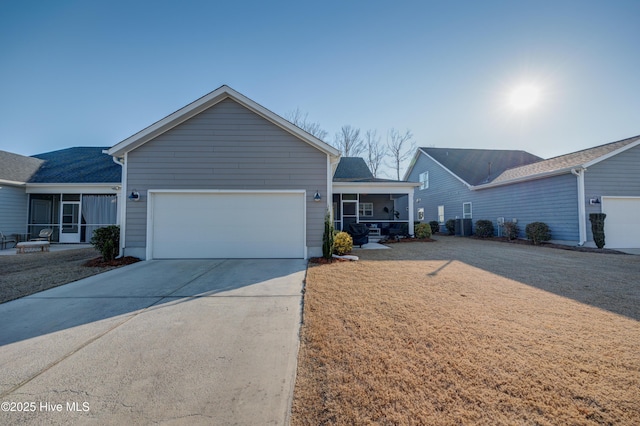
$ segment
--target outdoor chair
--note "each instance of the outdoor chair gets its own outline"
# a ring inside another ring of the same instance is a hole
[[[363,244],[367,244],[369,241],[369,231],[368,227],[364,224],[358,223],[353,223],[349,225],[349,232],[348,232],[351,236],[353,240],[353,245],[359,245],[361,248]]]
[[[7,247],[7,243],[17,243],[17,239],[15,237],[11,237],[7,236],[1,232],[0,233],[0,245],[1,249],[6,249]]]
[[[406,234],[406,230],[404,228],[404,223],[394,223],[389,226],[388,230],[388,234],[390,238],[396,238],[402,235],[404,236]]]
[[[53,229],[49,228],[45,228],[40,231],[40,232],[37,238],[34,238],[29,241],[46,241],[50,242],[50,239],[53,232]]]

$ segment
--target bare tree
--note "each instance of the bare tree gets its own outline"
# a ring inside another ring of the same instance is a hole
[[[391,168],[395,169],[397,174],[397,180],[400,180],[400,171],[401,163],[410,157],[415,149],[415,143],[411,140],[413,137],[412,133],[408,130],[402,135],[398,130],[392,128],[387,135],[387,148],[392,159],[392,163]]]
[[[378,173],[382,164],[384,158],[386,154],[386,147],[380,144],[380,138],[377,134],[377,130],[367,130],[364,137],[364,141],[366,146],[367,156],[365,160],[374,177],[378,177]]]
[[[337,148],[341,151],[343,156],[350,157],[359,156],[364,151],[365,147],[364,141],[360,136],[360,130],[354,128],[349,125],[344,125],[335,136],[334,145]]]
[[[317,138],[324,141],[328,134],[328,132],[321,128],[320,124],[316,122],[310,122],[308,119],[308,113],[304,113],[298,108],[285,115],[285,118],[293,124],[311,134]]]

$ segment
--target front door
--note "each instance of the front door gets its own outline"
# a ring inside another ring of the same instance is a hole
[[[79,243],[81,234],[80,233],[81,228],[80,223],[80,202],[73,202],[63,201],[61,208],[61,229],[59,241],[62,243]]]

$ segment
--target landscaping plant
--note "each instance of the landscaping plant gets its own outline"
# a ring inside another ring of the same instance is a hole
[[[548,241],[551,239],[551,235],[550,230],[547,224],[543,222],[533,222],[526,225],[525,230],[526,235],[528,239],[532,241],[534,245],[536,245],[544,241]]]
[[[516,222],[504,222],[502,225],[504,232],[504,234],[508,240],[512,240],[517,239],[520,231],[518,226]]]
[[[348,233],[344,232],[339,232],[335,237],[333,243],[333,252],[338,255],[344,255],[351,252],[353,246],[353,242],[352,238]]]
[[[323,243],[322,249],[323,253],[323,257],[326,259],[330,259],[332,256],[334,240],[334,231],[329,211],[325,216],[324,226]]]
[[[431,229],[431,233],[432,235],[438,232],[439,232],[440,225],[439,224],[437,221],[431,221],[430,220],[429,225]]]
[[[590,213],[589,218],[591,225],[593,236],[594,241],[597,247],[601,249],[605,246],[605,240],[604,225],[606,214],[602,213]]]
[[[494,236],[494,229],[493,222],[489,220],[477,220],[476,223],[476,230],[475,235],[480,238],[489,238]]]
[[[119,249],[120,227],[115,225],[105,227],[99,228],[93,231],[93,235],[90,242],[101,254],[105,262],[113,261],[119,253]]]
[[[455,220],[454,219],[450,219],[445,222],[445,227],[447,230],[449,235],[454,235],[455,233]]]
[[[424,223],[420,223],[420,224],[415,225],[414,230],[416,238],[422,239],[426,238],[430,238],[432,234],[432,229],[429,224]]]

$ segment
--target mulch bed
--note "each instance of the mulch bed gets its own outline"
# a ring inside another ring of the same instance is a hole
[[[593,247],[573,246],[543,242],[537,246],[543,247],[566,250],[581,252],[613,254],[620,254],[625,255],[629,254],[616,250],[603,248],[601,249]],[[510,240],[505,237],[500,237],[482,238],[473,236],[468,237],[479,240],[495,241],[513,244],[534,246],[533,245],[532,241],[520,239]]]
[[[124,256],[126,257],[119,258],[109,261],[104,261],[102,257],[97,257],[88,261],[83,264],[83,266],[90,267],[115,267],[124,266],[136,263],[142,260],[136,257],[128,256]]]

